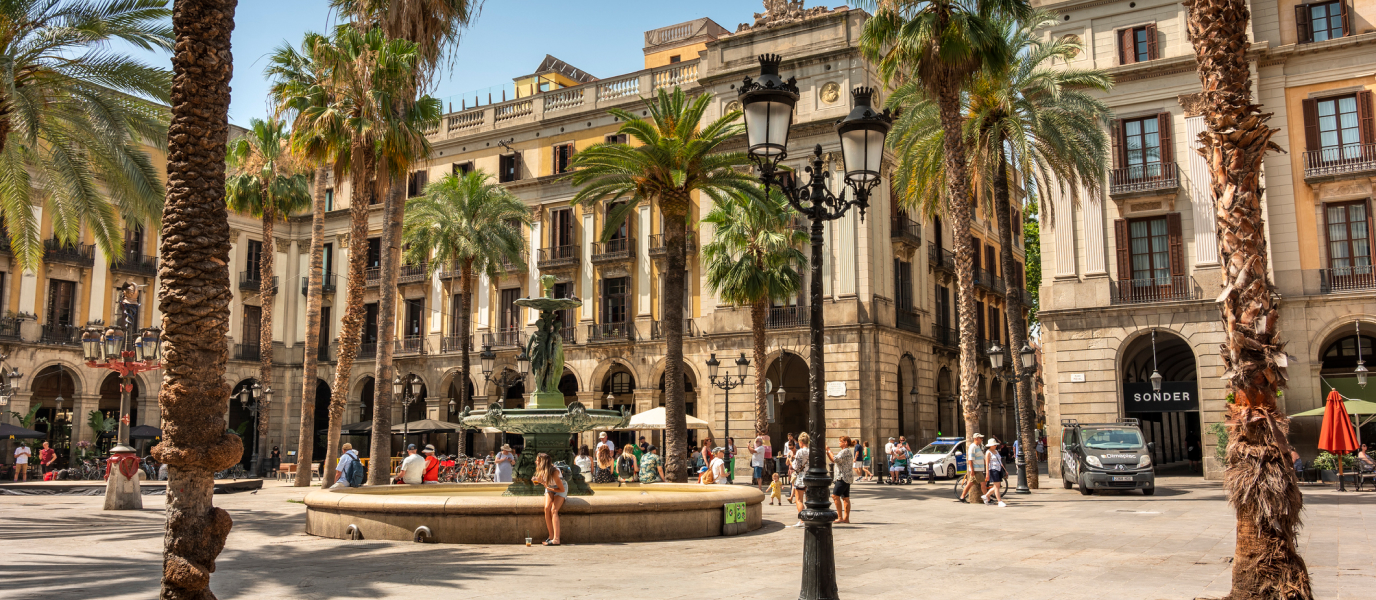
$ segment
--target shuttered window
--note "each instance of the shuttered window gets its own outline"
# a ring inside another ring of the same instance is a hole
[[[1135,286],[1164,285],[1168,283],[1170,274],[1169,257],[1169,239],[1167,233],[1167,225],[1165,217],[1131,220],[1129,224],[1131,263],[1131,277]]]
[[[241,329],[243,345],[255,347],[260,345],[261,341],[261,308],[258,306],[244,305],[242,329]]]
[[[454,176],[462,177],[473,171],[473,163],[469,160],[468,162],[452,163],[452,172]]]
[[[518,329],[520,325],[521,308],[513,303],[519,298],[520,292],[520,288],[509,288],[500,291],[499,318],[499,327],[501,331],[514,331]]]
[[[574,144],[561,144],[553,147],[553,174],[560,174],[568,172],[574,151]]]
[[[624,277],[603,279],[603,323],[625,323],[627,319],[627,300],[628,278]]]
[[[550,237],[550,245],[555,248],[574,245],[573,236],[573,212],[571,208],[565,208],[550,211],[550,218],[551,226]]]
[[[1325,209],[1329,255],[1329,265],[1336,276],[1359,274],[1369,274],[1371,265],[1370,228],[1370,217],[1366,200],[1353,202],[1326,204]]]
[[[428,171],[420,170],[410,174],[408,178],[407,190],[408,198],[413,198],[425,194],[425,188],[428,184]]]
[[[1306,168],[1324,168],[1347,162],[1376,160],[1376,151],[1371,146],[1376,143],[1376,121],[1373,117],[1373,92],[1362,91],[1355,94],[1303,100],[1302,106],[1305,128]]]
[[[1295,5],[1296,16],[1297,38],[1299,43],[1320,42],[1352,35],[1351,10],[1346,0]]]
[[[1156,25],[1152,23],[1137,27],[1120,30],[1118,34],[1119,53],[1120,63],[1126,65],[1160,59]]]
[[[503,155],[499,157],[499,183],[511,182],[519,180],[518,155],[512,154],[510,155]]]

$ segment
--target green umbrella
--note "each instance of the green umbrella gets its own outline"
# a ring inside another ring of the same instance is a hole
[[[1376,403],[1357,399],[1348,399],[1343,404],[1347,411],[1350,415],[1376,415]],[[1322,406],[1318,408],[1290,415],[1292,417],[1296,417],[1323,416],[1325,410]]]

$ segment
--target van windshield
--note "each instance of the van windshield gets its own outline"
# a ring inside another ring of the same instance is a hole
[[[957,444],[951,443],[932,443],[920,450],[917,454],[937,454],[944,455],[950,452],[950,450]]]
[[[1143,444],[1140,432],[1134,428],[1102,428],[1098,429],[1086,429],[1081,432],[1084,439],[1084,446],[1089,449],[1102,450],[1124,450],[1140,448]]]

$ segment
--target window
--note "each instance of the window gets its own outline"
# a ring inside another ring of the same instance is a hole
[[[1373,94],[1369,91],[1362,91],[1355,94],[1323,98],[1302,100],[1302,105],[1305,124],[1306,169],[1350,166],[1360,168],[1376,160],[1371,145],[1376,142],[1376,124],[1373,118]]]
[[[334,188],[327,188],[325,191],[325,208],[326,212],[334,210]]]
[[[626,239],[627,235],[627,230],[629,218],[629,213],[622,216],[619,227],[612,235],[610,239],[613,241]],[[610,221],[614,213],[626,203],[623,202],[615,202],[607,205],[605,218]]]
[[[144,252],[145,234],[142,225],[137,224],[126,230],[125,249],[125,255],[140,255]]]
[[[322,276],[327,280],[332,272],[333,264],[333,243],[324,243],[322,250]]]
[[[1131,255],[1131,277],[1134,286],[1166,285],[1160,281],[1169,281],[1170,272],[1169,259],[1169,243],[1165,216],[1156,218],[1129,220],[1130,251]]]
[[[602,311],[603,323],[624,323],[627,319],[627,300],[628,280],[627,276],[626,277],[603,279],[603,294]]]
[[[449,336],[458,336],[462,335],[463,330],[461,322],[463,311],[462,303],[463,299],[463,293],[453,294],[451,301],[451,306],[450,325]]]
[[[519,180],[519,159],[517,154],[512,154],[508,155],[503,155],[499,157],[499,183],[511,182]]]
[[[1174,177],[1174,161],[1172,141],[1172,126],[1173,116],[1168,112],[1147,117],[1117,121],[1112,124],[1113,159],[1115,172],[1112,177],[1113,185],[1131,185]]]
[[[986,245],[984,254],[985,260],[985,267],[991,277],[999,276],[996,261],[997,255],[993,247]]]
[[[1000,343],[1000,322],[1003,320],[999,318],[999,311],[997,307],[990,305],[987,309],[988,314],[989,334],[989,338],[992,343]]]
[[[1356,95],[1317,100],[1317,122],[1319,137],[1319,148],[1327,153],[1334,153],[1336,158],[1351,154],[1355,156],[1361,143],[1358,120]]]
[[[605,141],[606,144],[626,144],[628,139],[626,134],[612,134],[606,136]]]
[[[976,320],[976,332],[978,339],[978,347],[987,349],[986,320],[985,304],[981,301],[977,301],[975,314]]]
[[[413,198],[425,194],[425,188],[428,183],[428,171],[424,170],[420,170],[412,173],[408,176],[407,191],[407,198]]]
[[[1119,47],[1120,63],[1124,65],[1154,60],[1160,58],[1159,53],[1156,27],[1154,23],[1119,31]]]
[[[1350,10],[1345,0],[1295,5],[1296,16],[1297,38],[1298,43],[1319,42],[1343,37],[1351,34],[1352,28]]]
[[[1145,164],[1159,164],[1161,160],[1161,143],[1158,119],[1154,117],[1145,119],[1127,120],[1123,122],[1126,159],[1126,166],[1131,169],[1142,169]]]
[[[406,318],[404,323],[403,338],[417,338],[421,336],[423,324],[424,306],[424,298],[405,299],[405,312]]]
[[[365,268],[380,268],[381,264],[381,253],[380,238],[369,238],[367,252]]]
[[[669,57],[669,64],[675,64],[681,62],[681,55],[673,55]]]
[[[244,309],[241,344],[246,346],[255,347],[259,346],[261,342],[261,307],[245,305]]]
[[[263,242],[256,240],[248,240],[247,251],[246,269],[247,273],[246,278],[251,281],[256,281],[260,280],[260,267],[263,250]]]
[[[362,339],[362,344],[376,344],[378,339],[378,303],[369,303],[365,305],[365,317],[363,326]]]
[[[935,299],[936,319],[938,327],[949,328],[951,323],[950,304],[950,291],[948,287],[942,286],[937,286],[936,290]]]
[[[473,164],[470,160],[469,162],[453,163],[452,168],[452,173],[456,176],[461,177],[465,176],[473,171]]]
[[[607,391],[612,394],[628,394],[632,392],[632,378],[629,372],[620,371],[612,374],[610,377]]]
[[[50,283],[48,314],[47,322],[51,326],[71,326],[75,324],[76,316],[75,308],[76,304],[75,288],[76,283],[71,281],[52,279]]]
[[[1325,205],[1325,215],[1329,253],[1329,266],[1336,276],[1360,274],[1366,275],[1371,273],[1370,218],[1366,201],[1360,201]]]
[[[899,310],[911,311],[913,307],[913,296],[912,263],[894,259],[894,268],[895,304]]]
[[[513,303],[520,297],[520,288],[509,288],[500,291],[499,318],[499,331],[514,331],[518,329],[520,325],[521,308]]]
[[[550,236],[550,245],[555,248],[575,245],[574,238],[574,227],[573,210],[569,208],[562,208],[550,211],[550,221],[551,225]]]
[[[560,174],[570,171],[570,163],[574,153],[575,146],[571,143],[567,144],[561,144],[553,146],[553,174]]]
[[[1115,242],[1118,276],[1118,301],[1137,302],[1170,299],[1188,299],[1183,295],[1189,293],[1189,283],[1186,279],[1181,213],[1169,213],[1162,216],[1128,220],[1120,219],[1114,221]]]
[[[328,360],[329,354],[331,323],[331,306],[322,306],[320,314],[319,336],[318,343],[318,356],[324,360]]]

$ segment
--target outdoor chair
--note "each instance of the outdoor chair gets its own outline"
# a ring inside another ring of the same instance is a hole
[[[1364,463],[1359,461],[1355,477],[1357,489],[1360,492],[1366,481],[1371,480],[1371,485],[1376,486],[1376,464],[1370,463]]]

